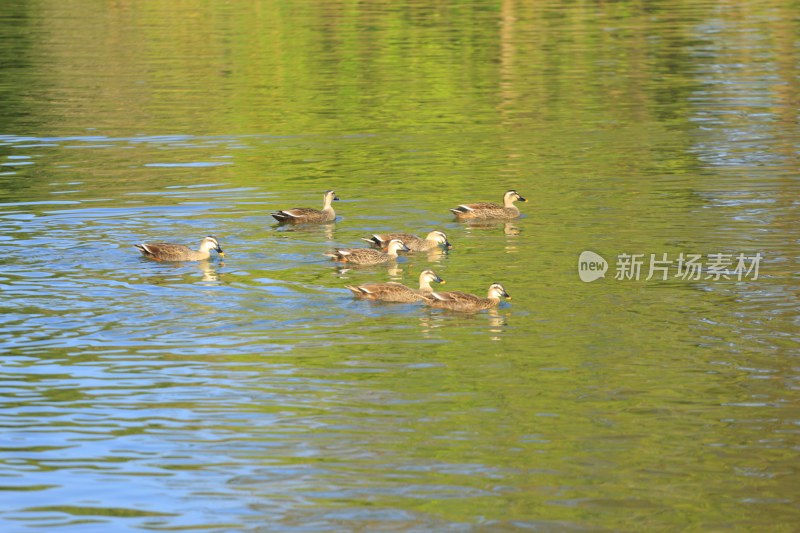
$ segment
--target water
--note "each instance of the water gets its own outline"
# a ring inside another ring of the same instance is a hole
[[[5,531],[242,530],[246,531],[685,530],[791,531],[798,521],[798,218],[797,16],[791,2],[540,3],[400,3],[88,3],[13,0],[0,16],[0,353],[0,527]],[[344,284],[393,280],[413,285],[424,268],[436,269],[451,289],[484,294],[490,283],[500,280],[513,298],[492,311],[468,315],[418,307],[354,301]],[[356,246],[373,231],[447,231],[453,251],[409,256],[389,266],[343,270],[321,255],[335,246]],[[722,280],[647,277],[649,254],[682,254],[763,254],[758,279]],[[227,258],[202,263],[166,264],[143,260],[132,244],[156,238],[193,245],[208,233],[218,236]],[[527,197],[520,220],[473,226],[453,221],[447,209],[468,201],[497,201],[508,187]],[[305,228],[276,228],[268,212],[299,205],[321,207],[323,190],[338,192],[336,224]],[[610,262],[605,280],[581,283],[576,259],[590,249]],[[615,280],[616,257],[621,254],[646,254],[640,280]]]

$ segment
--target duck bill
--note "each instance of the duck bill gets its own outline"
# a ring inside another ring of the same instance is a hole
[[[225,254],[221,248],[217,248],[216,250],[218,253],[220,257],[224,258],[225,256]]]
[[[437,277],[436,281],[441,284],[445,284],[447,282],[444,279],[440,278]]]
[[[520,196],[519,199],[519,200],[523,202],[527,202],[529,201],[525,198]]]
[[[333,201],[338,201],[340,200],[338,196],[334,196],[333,199]]]
[[[445,243],[445,249],[449,250],[453,248],[453,245],[447,241]]]

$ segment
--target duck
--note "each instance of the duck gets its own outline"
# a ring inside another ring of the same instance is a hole
[[[511,297],[500,283],[493,283],[488,290],[487,298],[482,298],[478,296],[457,291],[449,292],[434,292],[421,294],[426,304],[432,307],[457,311],[468,312],[474,312],[494,307],[498,305],[502,296],[510,300]]]
[[[397,251],[409,251],[409,249],[400,239],[394,239],[389,242],[385,251],[366,248],[339,249],[323,254],[332,258],[337,261],[350,263],[360,265],[372,265],[384,263],[396,259],[398,256]]]
[[[451,249],[452,247],[445,233],[441,231],[436,230],[429,233],[424,239],[412,234],[406,233],[373,234],[370,238],[363,238],[363,240],[383,250],[392,239],[399,239],[408,247],[411,252],[427,251],[442,246],[446,249]]]
[[[527,202],[527,200],[518,194],[516,190],[508,190],[503,197],[503,205],[487,202],[482,202],[460,205],[456,208],[450,210],[458,220],[475,220],[498,219],[512,219],[520,216],[520,211],[514,204],[515,201]]]
[[[336,215],[331,202],[339,200],[334,190],[327,190],[324,194],[324,204],[322,210],[300,207],[275,212],[270,214],[282,224],[323,223],[335,221]]]
[[[344,286],[351,291],[356,298],[369,300],[400,303],[412,303],[422,299],[422,295],[433,292],[430,282],[446,283],[432,270],[428,269],[420,273],[419,280],[419,290],[412,289],[400,283],[393,282],[381,283],[371,283],[353,286],[348,285]]]
[[[215,250],[223,259],[225,255],[217,239],[213,236],[206,236],[201,242],[198,250],[193,250],[184,245],[164,242],[143,243],[134,245],[140,250],[144,257],[160,261],[199,261],[209,259],[211,250]]]

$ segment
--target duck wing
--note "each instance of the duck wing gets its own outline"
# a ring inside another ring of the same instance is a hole
[[[407,246],[413,249],[414,245],[422,241],[418,236],[406,233],[389,233],[385,234],[374,234],[369,238],[361,239],[367,242],[382,249],[385,249],[390,241],[394,239],[399,239]]]
[[[467,302],[472,303],[480,301],[479,297],[474,295],[458,291],[449,291],[447,292],[432,292],[425,295],[424,297],[429,300],[451,303],[465,303]]]
[[[318,216],[323,215],[321,211],[316,209],[310,208],[297,207],[290,209],[277,211],[271,215],[276,218],[291,219],[308,217],[313,216]]]
[[[162,242],[156,242],[154,243],[147,243],[137,244],[136,246],[146,257],[156,257],[164,259],[177,258],[183,257],[193,252],[190,248],[184,245]]]
[[[366,284],[355,287],[359,290],[361,297],[367,299],[388,301],[391,302],[412,302],[418,300],[420,297],[417,292],[400,283],[391,282],[385,283]]]
[[[476,202],[478,203],[463,204],[458,206],[455,210],[462,212],[477,211],[501,209],[504,207],[496,203],[488,202]]]

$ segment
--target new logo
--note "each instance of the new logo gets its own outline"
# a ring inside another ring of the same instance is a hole
[[[588,283],[604,277],[606,272],[608,269],[608,264],[603,257],[591,251],[584,251],[579,255],[578,268],[579,268],[578,272],[581,280]]]

